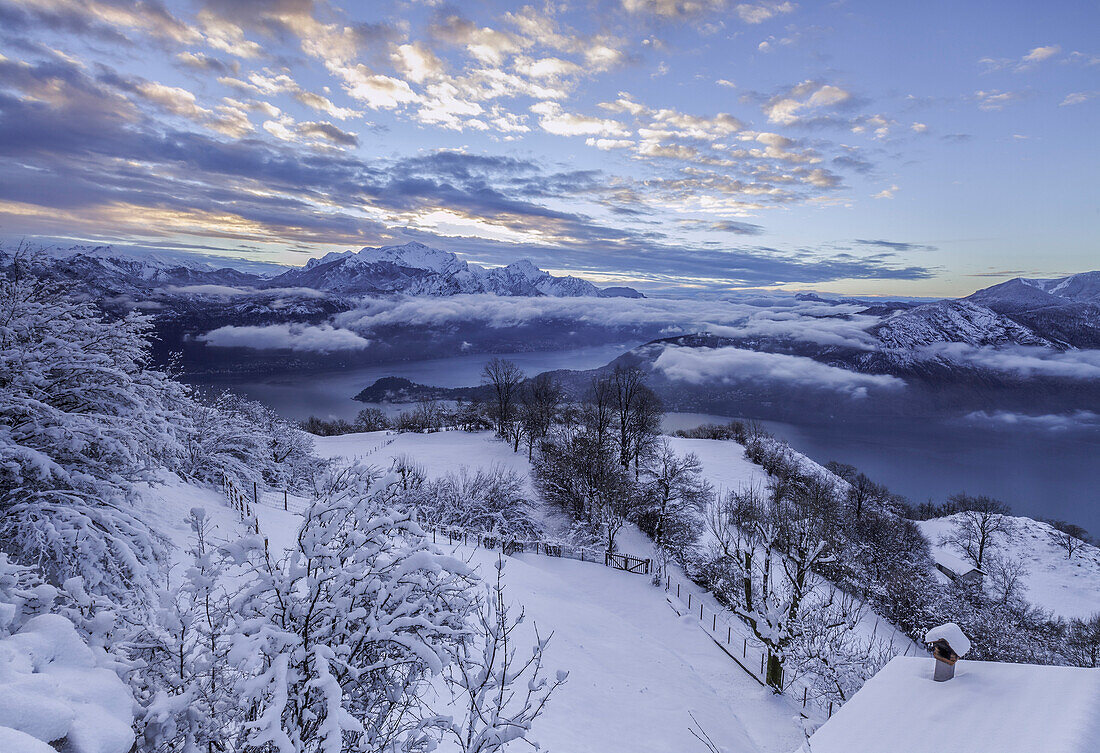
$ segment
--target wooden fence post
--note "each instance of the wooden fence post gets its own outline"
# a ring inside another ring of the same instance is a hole
[[[284,510],[288,512],[288,494],[287,490],[284,489]]]

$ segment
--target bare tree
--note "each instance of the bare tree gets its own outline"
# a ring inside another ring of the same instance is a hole
[[[1001,502],[985,496],[973,497],[958,495],[950,500],[965,508],[956,515],[953,531],[943,538],[942,543],[956,546],[978,569],[982,568],[987,551],[998,547],[1003,538],[1007,538],[1014,530],[1014,525],[1009,517],[1010,509]]]
[[[501,436],[509,439],[513,437],[512,424],[515,418],[520,389],[525,377],[522,371],[514,362],[498,358],[494,358],[484,366],[482,373],[482,382],[491,388],[491,400],[489,406],[490,416]]]
[[[1075,618],[1070,623],[1066,642],[1072,659],[1075,665],[1085,667],[1100,667],[1100,612],[1090,618],[1082,619]]]
[[[1086,543],[1070,532],[1056,529],[1052,535],[1055,542],[1067,552],[1067,559],[1072,559],[1073,555]]]
[[[714,493],[702,476],[702,465],[695,454],[677,455],[668,441],[663,439],[658,446],[652,462],[648,464],[643,474],[644,508],[639,522],[652,536],[658,550],[668,549],[675,552],[692,543],[697,535],[698,520]]]
[[[984,569],[994,596],[1001,605],[1006,605],[1018,601],[1026,590],[1025,580],[1029,572],[1024,562],[995,554],[990,554],[986,559],[986,565]]]
[[[549,373],[543,373],[526,381],[521,391],[520,404],[520,422],[527,442],[529,459],[533,457],[533,450],[538,441],[546,436],[557,417],[564,399],[564,392],[559,381]]]

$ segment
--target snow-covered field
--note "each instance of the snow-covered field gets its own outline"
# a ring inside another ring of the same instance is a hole
[[[703,475],[715,488],[719,494],[726,491],[736,491],[743,487],[754,486],[763,491],[768,477],[761,467],[751,462],[745,455],[744,447],[736,442],[701,439],[694,439],[667,437],[667,440],[677,453],[683,455],[693,453],[698,457],[703,469]]]
[[[1023,561],[1028,571],[1023,580],[1027,590],[1021,595],[1027,600],[1064,618],[1087,617],[1100,612],[1100,548],[1085,544],[1068,559],[1066,550],[1055,542],[1056,531],[1048,524],[1024,517],[1012,517],[1014,533],[992,551],[1011,560]],[[944,548],[940,542],[953,528],[956,515],[920,522],[919,527],[934,547]],[[958,555],[959,551],[951,546],[946,550]]]
[[[689,732],[692,713],[706,733],[731,753],[789,753],[803,741],[796,708],[786,698],[773,695],[735,665],[690,618],[679,618],[667,602],[664,591],[651,585],[649,578],[588,563],[520,554],[506,559],[505,578],[510,600],[525,610],[527,635],[533,644],[533,627],[554,635],[547,653],[548,669],[569,671],[569,680],[557,691],[543,717],[537,719],[532,737],[545,748],[563,753],[602,753],[613,751],[644,753],[703,750]],[[364,434],[318,439],[318,451],[328,457],[351,456],[384,465],[391,456],[403,455],[422,460],[434,476],[469,466],[504,464],[527,473],[527,458],[486,434],[472,435],[456,433],[416,435]],[[175,561],[182,562],[191,532],[184,521],[192,507],[203,507],[224,539],[247,532],[233,510],[224,503],[220,490],[164,479],[162,483],[143,488],[144,514],[177,545]],[[276,548],[291,545],[299,516],[269,507],[259,507],[261,529]],[[497,556],[484,550],[456,546],[455,551],[491,579]],[[380,436],[398,440],[370,455]],[[628,544],[643,547],[644,537],[635,530]]]

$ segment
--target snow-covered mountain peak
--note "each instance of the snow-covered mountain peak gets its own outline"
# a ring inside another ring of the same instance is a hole
[[[403,267],[428,271],[440,274],[453,274],[463,271],[467,268],[467,263],[461,260],[453,253],[430,247],[422,243],[413,241],[407,244],[374,248],[364,248],[349,258],[358,263],[368,263],[388,262]]]

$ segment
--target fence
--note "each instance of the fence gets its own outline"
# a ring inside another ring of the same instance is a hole
[[[255,482],[253,486],[253,494],[252,498],[243,492],[234,480],[227,474],[223,473],[222,478],[223,491],[231,507],[238,512],[242,521],[246,523],[255,533],[260,534],[258,518],[255,513],[254,504],[258,499],[258,492]]]
[[[762,686],[769,687],[766,680],[767,662],[767,651],[759,640],[753,635],[749,626],[729,610],[709,604],[694,591],[695,585],[667,574],[663,583],[670,605],[679,616],[698,615],[698,625],[728,657]],[[827,718],[831,717],[835,707],[832,702],[819,702],[817,695],[806,683],[784,677],[782,683],[782,692],[801,704],[804,715],[812,708]],[[679,606],[673,602],[673,598],[680,602]]]
[[[481,548],[494,549],[498,548],[506,555],[526,552],[543,556],[576,560],[601,564],[611,568],[639,574],[650,574],[652,565],[651,560],[624,553],[608,553],[603,550],[535,540],[521,540],[499,537],[492,534],[473,532],[461,528],[426,524],[422,524],[423,528],[432,534],[433,543],[439,543],[445,538],[449,544],[473,545]]]

